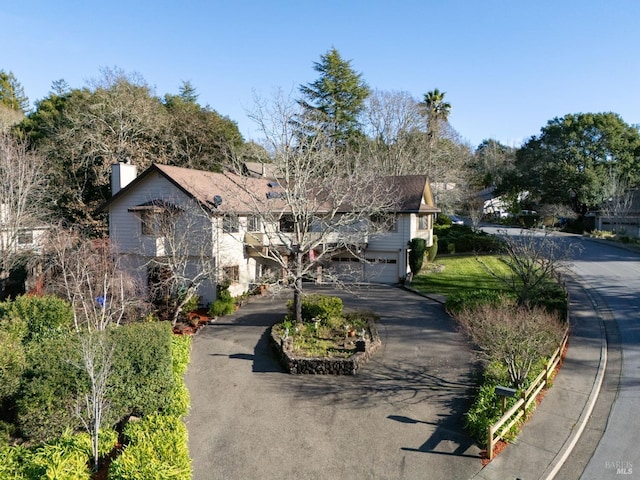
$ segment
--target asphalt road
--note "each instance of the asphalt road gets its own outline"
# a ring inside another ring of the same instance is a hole
[[[575,242],[581,246],[581,251],[573,257],[571,269],[580,283],[589,291],[600,308],[607,312],[604,320],[610,350],[607,382],[611,393],[605,388],[601,394],[602,400],[587,424],[586,434],[577,444],[573,455],[567,460],[566,477],[561,470],[559,478],[566,478],[578,468],[582,472],[579,478],[586,480],[602,480],[610,478],[640,478],[640,254],[603,242],[598,242],[571,235],[562,235],[561,239],[566,242]],[[509,234],[518,234],[520,229],[509,229]],[[495,233],[497,229],[485,228],[489,233]]]

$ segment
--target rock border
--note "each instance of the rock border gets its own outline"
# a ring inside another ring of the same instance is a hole
[[[326,357],[302,357],[294,356],[292,350],[292,338],[284,338],[274,333],[273,328],[270,329],[271,340],[282,364],[287,372],[291,374],[334,375],[355,375],[358,371],[382,345],[377,329],[373,320],[367,320],[368,339],[355,341],[357,352],[348,358]]]

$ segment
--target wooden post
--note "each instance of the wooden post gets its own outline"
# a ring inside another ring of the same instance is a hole
[[[492,460],[493,456],[493,437],[494,435],[493,426],[489,426],[488,429],[487,453],[488,460]]]

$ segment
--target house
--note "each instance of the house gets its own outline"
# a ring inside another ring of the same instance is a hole
[[[277,264],[268,257],[269,250],[285,248],[288,236],[287,213],[279,199],[279,182],[260,175],[243,176],[232,173],[219,173],[155,164],[137,176],[134,165],[119,163],[112,167],[112,198],[102,207],[109,213],[109,228],[111,242],[127,269],[136,274],[142,283],[148,283],[153,277],[150,260],[176,252],[178,239],[188,245],[189,259],[186,269],[192,272],[205,271],[203,262],[211,262],[215,268],[199,290],[203,303],[210,302],[215,298],[215,284],[223,279],[229,282],[232,295],[239,295],[266,276],[277,280],[281,273]],[[397,283],[408,274],[408,243],[414,237],[426,238],[428,246],[433,242],[433,220],[437,211],[426,176],[381,177],[382,182],[395,190],[395,212],[390,212],[393,219],[386,231],[370,235],[355,231],[336,231],[316,245],[308,254],[312,261],[326,251],[327,243],[342,244],[347,248],[337,249],[318,263],[316,281],[327,281],[339,277],[356,282]],[[159,227],[163,218],[180,218],[182,229],[174,238],[168,238]],[[280,215],[269,217],[256,215],[255,200],[259,199]],[[350,236],[349,242],[345,242],[341,235]]]
[[[600,210],[587,212],[584,219],[584,225],[587,230],[596,229],[596,230],[613,232],[624,236],[640,238],[640,189],[633,189],[624,194],[614,197],[604,204]]]

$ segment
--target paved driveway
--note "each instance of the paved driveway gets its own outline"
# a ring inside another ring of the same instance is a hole
[[[478,447],[463,433],[462,414],[469,406],[475,362],[463,337],[456,332],[440,304],[396,288],[375,286],[357,289],[356,295],[322,289],[323,293],[341,295],[347,308],[371,309],[381,315],[378,327],[384,346],[356,376],[300,376],[284,374],[269,346],[267,329],[284,314],[284,298],[265,297],[253,301],[231,316],[222,318],[214,325],[205,327],[194,339],[192,358],[186,377],[191,396],[192,409],[187,420],[195,480],[214,479],[443,479],[470,478],[481,469]]]

